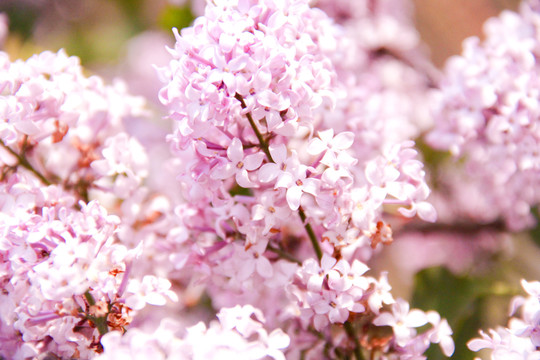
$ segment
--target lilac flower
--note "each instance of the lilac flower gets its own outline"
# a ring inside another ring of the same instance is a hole
[[[131,309],[138,310],[142,309],[147,303],[153,305],[165,305],[168,298],[174,301],[178,301],[178,297],[174,292],[170,290],[171,284],[169,280],[157,278],[154,276],[147,275],[143,277],[142,281],[134,280],[130,282],[126,290],[126,303]]]
[[[106,179],[100,179],[94,183],[98,186],[107,189],[110,181],[112,187],[111,192],[120,198],[126,198],[133,194],[135,190],[140,186],[142,182],[148,175],[148,158],[145,150],[139,142],[134,138],[130,138],[126,133],[121,133],[113,137],[108,138],[102,151],[103,159],[97,159],[90,164],[92,168],[98,175],[115,178],[114,180]]]
[[[249,247],[241,257],[243,260],[239,270],[238,279],[240,280],[244,280],[251,276],[255,271],[263,278],[268,278],[272,277],[273,273],[273,269],[271,264],[267,257],[263,255],[266,249],[268,241],[261,240],[256,244]]]
[[[334,136],[334,130],[332,129],[318,132],[319,138],[313,138],[308,145],[307,152],[312,155],[318,155],[323,153],[323,158],[321,159],[321,163],[328,165],[332,164],[338,153],[351,147],[354,141],[354,134],[350,132],[343,132]]]
[[[234,138],[229,146],[227,150],[227,155],[229,160],[230,161],[223,165],[219,165],[212,170],[211,177],[215,179],[226,179],[232,176],[235,176],[236,182],[241,186],[245,188],[255,187],[257,185],[249,179],[248,172],[259,168],[265,155],[260,152],[245,156],[241,142],[238,138]]]
[[[521,307],[522,318],[511,318],[507,328],[499,327],[489,330],[489,335],[480,330],[481,338],[476,338],[469,341],[466,345],[473,351],[478,351],[482,349],[491,349],[491,359],[535,359],[540,357],[540,351],[538,351],[539,337],[540,300],[538,296],[540,287],[539,282],[528,282],[522,279],[522,286],[529,295],[526,299],[520,296],[513,298],[511,309],[511,315],[513,315],[517,308]]]
[[[316,196],[318,192],[319,181],[316,179],[308,177],[307,172],[310,168],[298,162],[298,160],[294,162],[295,157],[293,157],[285,170],[279,175],[275,185],[275,189],[286,188],[286,196],[287,202],[291,210],[296,211],[300,207],[303,194],[306,193]]]
[[[426,324],[428,320],[425,313],[417,309],[409,310],[409,305],[404,299],[397,299],[395,303],[392,306],[392,313],[386,312],[380,313],[372,323],[378,326],[388,326],[392,327],[396,341],[397,346],[405,346],[410,339],[416,335],[416,328]]]
[[[314,259],[308,259],[304,262],[301,276],[303,277],[307,285],[307,288],[311,291],[322,291],[323,282],[330,271],[336,263],[338,261],[336,259],[325,253],[323,255],[319,265]]]
[[[517,230],[532,226],[535,221],[531,215],[531,208],[537,205],[540,199],[537,187],[539,177],[540,159],[536,150],[540,140],[536,130],[539,111],[537,98],[533,95],[539,91],[540,85],[538,78],[539,67],[535,58],[538,42],[539,13],[534,1],[524,1],[518,13],[504,10],[498,17],[489,19],[484,26],[485,40],[481,42],[478,38],[470,38],[464,41],[462,55],[450,59],[446,65],[445,76],[434,111],[437,122],[434,129],[426,139],[433,147],[450,151],[454,156],[465,159],[466,181],[475,181],[482,190],[482,194],[491,204],[492,212],[496,211],[503,218],[510,229]]]
[[[350,311],[359,313],[364,311],[363,305],[355,303],[352,296],[345,293],[339,294],[333,291],[324,291],[320,294],[312,293],[308,300],[315,314],[314,319],[314,325],[316,329],[320,331],[330,323],[344,323],[348,319]]]
[[[369,270],[368,266],[355,259],[351,265],[346,261],[342,259],[336,263],[332,270],[328,272],[328,287],[337,291],[347,291],[353,286],[363,290],[368,289],[368,282],[362,275]]]
[[[256,221],[259,220],[264,220],[264,228],[261,234],[265,235],[272,230],[275,231],[279,230],[282,224],[291,216],[291,212],[288,206],[277,206],[278,197],[275,191],[267,191],[260,196],[260,203],[253,206],[252,211],[252,219]]]

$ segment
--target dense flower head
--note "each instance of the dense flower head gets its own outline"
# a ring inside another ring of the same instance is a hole
[[[63,50],[57,53],[45,52],[27,59],[11,62],[5,53],[0,53],[2,65],[0,105],[2,112],[0,139],[0,234],[0,280],[2,312],[0,327],[0,357],[19,359],[50,355],[69,358],[90,358],[103,350],[99,339],[108,331],[125,331],[135,313],[148,305],[161,305],[178,299],[169,280],[132,269],[143,248],[140,238],[133,237],[126,242],[125,230],[153,205],[146,203],[148,190],[143,183],[148,176],[148,158],[146,150],[136,138],[126,133],[134,127],[129,122],[144,118],[143,100],[127,95],[124,85],[119,82],[112,86],[105,85],[101,78],[84,76],[78,58],[67,56]],[[141,202],[134,210],[134,198]]]
[[[0,140],[2,145],[0,161],[4,167],[13,166],[17,161],[16,156],[25,157],[30,164],[52,181],[63,181],[67,187],[88,191],[88,185],[97,178],[118,173],[119,169],[105,168],[104,164],[96,167],[98,171],[89,166],[95,161],[102,158],[102,151],[105,151],[104,157],[110,159],[112,149],[104,150],[108,138],[126,130],[126,123],[136,118],[145,116],[142,99],[128,95],[122,82],[118,82],[112,86],[105,85],[102,79],[96,76],[88,77],[84,75],[78,58],[68,56],[62,49],[58,53],[46,52],[31,57],[27,60],[10,61],[6,53],[0,52],[0,87],[2,91],[0,98]],[[139,167],[130,171],[124,166],[117,181],[136,183],[144,176]],[[127,151],[132,152],[136,146],[134,138],[127,143],[121,151],[125,151],[127,146],[132,148]],[[114,191],[110,186],[106,191]],[[145,161],[140,157],[139,164]]]
[[[123,322],[122,326],[129,324],[128,309],[117,303],[122,283],[127,280],[122,275],[127,269],[130,254],[124,246],[113,243],[114,232],[119,221],[117,217],[108,215],[105,209],[95,202],[80,205],[81,211],[73,209],[74,198],[57,187],[41,188],[34,187],[33,179],[13,175],[9,182],[2,184],[2,214],[0,222],[2,237],[0,248],[2,263],[1,283],[2,321],[2,338],[6,338],[1,354],[8,357],[21,357],[21,351],[33,351],[32,355],[50,351],[57,354],[91,356],[93,339],[99,331],[85,322],[82,308],[98,317],[110,314],[106,307],[103,315],[97,315],[97,304],[111,304],[118,311]]]
[[[181,143],[203,137],[215,146],[224,145],[227,136],[247,137],[255,140],[244,113],[251,112],[262,133],[273,132],[289,134],[301,123],[313,121],[313,111],[332,99],[331,88],[333,75],[329,61],[322,54],[320,46],[324,33],[320,33],[318,24],[328,20],[321,11],[310,9],[305,1],[266,2],[234,1],[209,3],[203,17],[197,18],[192,26],[175,33],[177,42],[172,52],[174,59],[161,75],[170,80],[160,93],[161,100],[172,109],[174,119],[178,120],[177,135]],[[237,97],[243,98],[243,107]]]
[[[260,3],[245,1],[236,3],[210,3],[203,17],[198,18],[191,27],[175,33],[177,41],[170,66],[161,70],[165,85],[161,92],[161,101],[170,108],[170,118],[177,122],[176,132],[169,137],[180,157],[190,154],[193,160],[187,165],[181,178],[186,190],[186,196],[204,207],[204,199],[212,209],[203,209],[207,222],[224,239],[236,229],[245,236],[247,243],[253,243],[262,224],[262,214],[266,213],[262,235],[267,238],[279,236],[288,228],[297,226],[298,219],[287,217],[284,205],[294,212],[306,209],[306,216],[317,224],[316,233],[335,233],[328,238],[343,238],[336,231],[349,233],[350,241],[333,243],[337,248],[354,243],[365,250],[365,256],[369,257],[369,247],[377,245],[384,225],[380,225],[383,203],[399,204],[401,214],[408,217],[416,215],[432,222],[435,218],[434,209],[425,201],[429,193],[421,163],[417,159],[413,144],[401,139],[371,148],[346,129],[337,133],[332,130],[333,126],[342,127],[335,118],[327,117],[336,100],[331,91],[341,87],[324,41],[338,41],[339,28],[319,10],[310,8],[305,1],[291,2],[287,12],[274,2]],[[250,196],[231,195],[237,187],[249,190]],[[349,99],[341,99],[343,106],[347,106]],[[349,222],[356,230],[349,229]]]
[[[467,172],[481,184],[486,197],[490,200],[511,229],[521,229],[534,223],[530,210],[540,201],[540,193],[537,189],[540,181],[540,162],[537,151],[540,140],[538,133],[539,108],[538,97],[540,86],[538,79],[538,65],[535,59],[539,53],[538,35],[540,14],[533,1],[523,3],[519,13],[505,11],[498,17],[488,20],[484,27],[486,38],[482,43],[478,38],[468,38],[463,45],[463,54],[450,59],[446,65],[445,78],[442,84],[435,114],[437,121],[435,129],[428,137],[429,143],[436,148],[450,150],[453,154],[464,158]]]
[[[435,221],[435,210],[426,200],[429,194],[422,163],[418,159],[410,133],[392,138],[390,130],[380,143],[369,140],[369,119],[358,126],[347,116],[332,116],[332,109],[354,107],[352,97],[342,96],[351,77],[356,81],[353,69],[339,65],[338,53],[344,51],[346,42],[354,40],[320,10],[309,7],[306,1],[208,2],[204,16],[197,18],[191,27],[174,32],[176,40],[169,66],[159,70],[164,86],[159,95],[176,124],[174,133],[168,136],[173,151],[179,159],[190,159],[183,164],[179,179],[188,203],[177,207],[186,232],[174,257],[179,269],[191,271],[219,307],[254,303],[277,324],[289,323],[289,331],[307,335],[311,327],[330,336],[335,325],[348,324],[356,315],[369,323],[393,301],[385,275],[379,280],[363,274],[369,269],[363,262],[370,259],[374,251],[392,242],[392,229],[385,219],[386,205],[396,208],[394,216]],[[423,351],[430,345],[427,334],[422,334]],[[334,346],[352,350],[337,338]]]

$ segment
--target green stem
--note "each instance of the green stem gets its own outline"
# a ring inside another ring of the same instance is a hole
[[[322,258],[322,251],[319,244],[316,236],[313,229],[309,223],[310,222],[306,222],[306,216],[302,208],[299,208],[299,214],[303,224],[309,237],[313,247],[317,255],[319,262]]]
[[[297,264],[301,265],[302,263],[301,261],[297,259],[293,256],[285,251],[282,250],[278,248],[276,248],[268,244],[267,249],[268,250],[278,255],[282,258],[291,262],[297,263]]]
[[[102,335],[106,334],[109,330],[108,331],[107,318],[108,314],[103,317],[98,317],[92,316],[87,314],[87,318],[93,322],[98,330],[99,334]],[[88,289],[84,294],[84,296],[86,300],[90,306],[94,306],[96,302],[95,301],[95,300]]]
[[[87,290],[84,294],[84,296],[89,305],[91,306],[95,305],[95,301],[89,290]]]
[[[322,257],[322,251],[320,247],[313,229],[310,224],[306,222],[306,218],[305,214],[301,208],[299,208],[299,214],[302,221],[307,232],[313,247],[317,255],[319,262]],[[270,162],[275,163],[269,151],[269,147],[267,143],[259,131],[252,116],[250,112],[246,112],[246,116],[258,139],[260,148],[263,150],[267,157]],[[248,108],[243,98],[240,94],[236,93],[235,98],[240,102],[243,109]]]
[[[8,146],[1,140],[0,141],[0,145],[4,148],[11,154],[17,158],[18,162],[18,164],[22,166],[31,172],[36,176],[46,185],[51,185],[52,183],[43,175],[32,166],[29,162],[24,155],[21,155],[16,152]]]
[[[107,316],[103,317],[92,317],[92,319],[97,328],[100,335],[105,335],[109,331],[107,323]]]
[[[254,120],[250,112],[247,112],[246,115],[250,124],[256,135],[259,142],[259,144],[262,150],[263,150],[267,157],[270,162],[275,163],[269,151],[269,149],[268,145],[264,139],[262,135],[258,129]],[[235,98],[240,102],[243,109],[244,109],[248,108],[243,98],[240,94],[236,93]]]
[[[363,354],[362,354],[361,350],[361,346],[357,337],[354,329],[351,323],[352,322],[347,321],[344,323],[344,327],[346,332],[349,337],[353,341],[355,345],[354,352],[356,359],[357,360],[364,360]]]

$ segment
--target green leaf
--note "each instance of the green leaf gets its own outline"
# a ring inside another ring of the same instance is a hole
[[[248,188],[244,188],[237,184],[234,187],[228,191],[231,196],[239,195],[248,196],[253,196],[253,192],[252,190]]]
[[[529,231],[529,235],[536,245],[540,247],[540,216],[538,208],[536,207],[531,210],[531,213],[534,217],[537,222],[537,226]]]
[[[420,308],[425,311],[432,310],[438,311],[442,317],[447,319],[454,333],[453,337],[456,347],[452,359],[473,360],[476,355],[466,347],[466,343],[471,339],[478,336],[478,330],[482,328],[483,309],[485,308],[485,296],[490,293],[492,282],[485,278],[477,278],[462,276],[456,276],[444,267],[436,267],[423,270],[415,275],[415,286],[411,303],[412,307]],[[426,354],[429,360],[446,359],[437,345],[432,345]]]
[[[171,5],[166,7],[161,14],[159,21],[160,26],[165,30],[170,31],[174,27],[178,28],[179,30],[190,25],[194,21],[194,16],[190,8],[189,4],[181,7]]]

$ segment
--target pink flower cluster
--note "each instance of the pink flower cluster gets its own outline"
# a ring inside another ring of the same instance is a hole
[[[60,53],[44,52],[25,61],[10,62],[5,53],[0,53],[2,61],[0,106],[3,120],[0,124],[1,181],[0,202],[0,299],[2,319],[0,326],[0,357],[23,359],[49,353],[60,357],[90,358],[103,349],[99,339],[109,330],[124,331],[134,315],[148,304],[162,305],[169,300],[178,300],[169,280],[149,274],[143,276],[132,269],[143,248],[120,242],[122,230],[130,218],[114,207],[109,209],[123,216],[112,215],[101,203],[112,197],[120,201],[143,191],[142,182],[148,173],[146,152],[139,142],[127,134],[124,123],[144,114],[142,100],[127,95],[120,82],[115,87],[105,86],[99,77],[84,77],[78,59]]]
[[[99,76],[85,76],[77,58],[47,51],[24,60],[11,61],[5,52],[0,54],[0,358],[25,360],[29,358],[282,359],[347,358],[389,360],[425,360],[427,348],[436,343],[447,358],[454,353],[451,327],[438,312],[415,309],[405,300],[393,295],[386,270],[375,275],[377,255],[394,241],[394,232],[421,242],[422,225],[439,231],[424,164],[414,141],[430,127],[429,101],[436,100],[436,126],[427,138],[432,146],[465,157],[466,167],[436,181],[451,189],[453,199],[437,204],[452,233],[452,222],[464,214],[475,225],[504,218],[510,230],[521,229],[532,224],[531,208],[538,204],[537,68],[539,9],[532,1],[524,4],[520,14],[507,12],[487,23],[487,41],[467,40],[464,55],[451,60],[438,90],[438,77],[425,58],[406,1],[213,0],[191,27],[173,31],[175,42],[168,65],[156,69],[162,84],[158,97],[174,129],[164,130],[146,121],[152,117],[143,99],[129,95],[122,81],[107,86]],[[540,283],[522,282],[530,297],[513,300],[512,315],[520,308],[521,318],[512,318],[508,329],[499,329],[468,343],[471,349],[493,348],[493,359],[538,358],[540,302]],[[474,193],[484,185],[485,197]],[[416,255],[432,251],[425,245]],[[412,259],[402,268],[418,266]],[[435,164],[442,175],[449,169]],[[461,207],[457,216],[451,206]]]
[[[346,130],[347,121],[329,116],[335,107],[347,107],[349,99],[336,97],[353,71],[338,71],[331,58],[327,43],[339,43],[340,28],[318,9],[310,8],[305,1],[231,1],[208,4],[204,16],[195,20],[193,26],[176,33],[176,43],[169,66],[159,71],[166,84],[160,93],[161,100],[170,110],[170,118],[176,121],[176,130],[169,138],[178,157],[186,162],[180,180],[189,204],[181,206],[188,235],[171,259],[177,259],[177,267],[205,282],[216,308],[255,303],[276,326],[285,326],[292,340],[308,336],[310,327],[329,335],[334,324],[349,324],[355,316],[369,323],[383,310],[383,304],[394,304],[385,276],[380,281],[363,275],[369,268],[357,259],[368,260],[375,249],[392,242],[392,229],[383,218],[384,206],[394,206],[402,216],[435,221],[435,210],[426,200],[429,190],[425,182],[423,168],[412,141],[390,140],[383,145],[373,146],[356,140],[356,134]],[[392,355],[421,350],[411,343],[417,334],[412,329],[410,337],[374,350]],[[334,338],[331,346],[352,351],[342,338]],[[313,339],[306,344],[296,344],[291,351],[313,347]],[[364,133],[353,126],[359,136]],[[333,127],[345,129],[335,133]],[[426,332],[421,339],[430,339]]]
[[[482,192],[511,230],[519,230],[535,224],[530,208],[536,207],[540,200],[539,184],[540,178],[540,158],[538,154],[540,139],[538,131],[540,111],[538,104],[538,95],[540,88],[538,77],[539,68],[536,59],[540,51],[538,37],[540,15],[535,1],[522,3],[520,13],[505,11],[498,17],[488,20],[485,25],[486,39],[482,42],[476,37],[465,40],[463,54],[448,61],[435,112],[436,126],[427,139],[434,148],[450,150],[455,156],[464,158],[467,174],[482,188]]]

